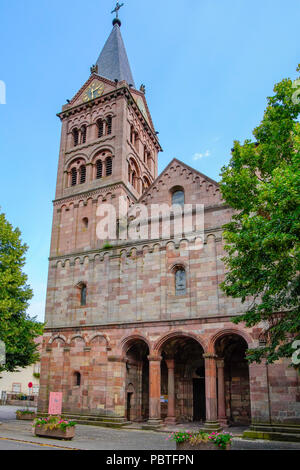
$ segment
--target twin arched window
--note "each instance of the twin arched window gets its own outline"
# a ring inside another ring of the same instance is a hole
[[[77,166],[72,167],[71,172],[71,186],[75,186],[78,184],[84,184],[86,181],[86,167],[85,165],[81,165],[78,169]]]
[[[96,163],[96,179],[101,179],[104,175],[107,177],[111,176],[113,173],[113,161],[112,156],[105,156],[108,154],[104,151],[101,156],[104,158],[102,158],[97,160]]]
[[[74,147],[80,145],[78,144],[82,144],[86,143],[87,133],[87,127],[88,126],[84,125],[79,129],[78,128],[74,128],[72,132],[73,136],[73,143]]]
[[[112,132],[112,117],[110,116],[105,119],[100,119],[97,121],[98,131],[98,138],[100,138],[106,135],[110,135]]]

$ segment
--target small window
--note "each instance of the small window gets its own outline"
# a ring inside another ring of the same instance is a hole
[[[110,115],[107,119],[107,133],[109,136],[112,132],[112,118]]]
[[[84,125],[81,129],[81,140],[82,144],[86,143],[87,129],[88,128]]]
[[[104,123],[102,119],[101,119],[97,121],[98,131],[98,138],[101,138],[103,136],[104,132]]]
[[[112,157],[108,157],[106,160],[106,176],[111,176],[112,174]]]
[[[80,167],[80,184],[84,184],[86,181],[86,166],[84,165]]]
[[[71,174],[71,185],[74,186],[77,184],[77,171],[75,167],[73,169],[72,167]]]
[[[79,372],[75,372],[74,375],[74,386],[78,386],[78,388],[81,384],[81,374]]]
[[[101,160],[98,160],[96,164],[96,177],[97,179],[101,179],[103,176],[103,164]]]
[[[83,218],[82,220],[83,228],[86,229],[88,228],[89,222],[88,218]]]
[[[184,206],[185,202],[185,195],[183,190],[176,190],[172,195],[172,205],[177,205]]]
[[[21,393],[21,384],[19,383],[13,383],[12,386],[12,392],[15,393]]]
[[[175,273],[175,292],[177,296],[184,295],[186,294],[186,272],[184,268],[178,268]]]
[[[73,130],[73,142],[74,146],[77,146],[79,142],[79,132],[77,128]]]
[[[87,300],[87,289],[86,285],[82,285],[80,291],[80,305],[82,306],[86,306]]]

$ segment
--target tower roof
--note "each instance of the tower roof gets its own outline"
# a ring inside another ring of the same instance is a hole
[[[108,39],[105,44],[97,62],[98,68],[98,74],[103,77],[113,81],[117,79],[117,80],[121,81],[125,80],[129,85],[132,84],[135,88],[135,85],[123,40],[120,29],[121,23],[118,19],[113,21],[114,27]]]

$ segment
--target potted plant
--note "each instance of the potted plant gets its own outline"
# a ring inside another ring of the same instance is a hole
[[[232,435],[228,433],[216,433],[208,434],[204,432],[200,431],[196,433],[189,431],[180,431],[171,433],[166,440],[171,440],[176,442],[176,449],[184,451],[189,450],[195,451],[198,450],[230,450],[232,438]]]
[[[34,435],[41,437],[45,437],[57,439],[70,440],[75,436],[75,430],[76,422],[63,419],[59,416],[51,416],[47,418],[36,418],[33,424]]]
[[[29,420],[31,421],[36,418],[36,413],[33,411],[26,409],[22,409],[24,410],[17,410],[16,413],[16,419],[19,420]]]

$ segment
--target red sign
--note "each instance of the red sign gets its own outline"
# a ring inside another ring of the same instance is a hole
[[[28,388],[32,388],[33,386],[33,385],[30,381],[28,384]]]
[[[50,392],[49,405],[49,409],[48,411],[49,415],[61,415],[62,409],[62,393],[60,392]]]

